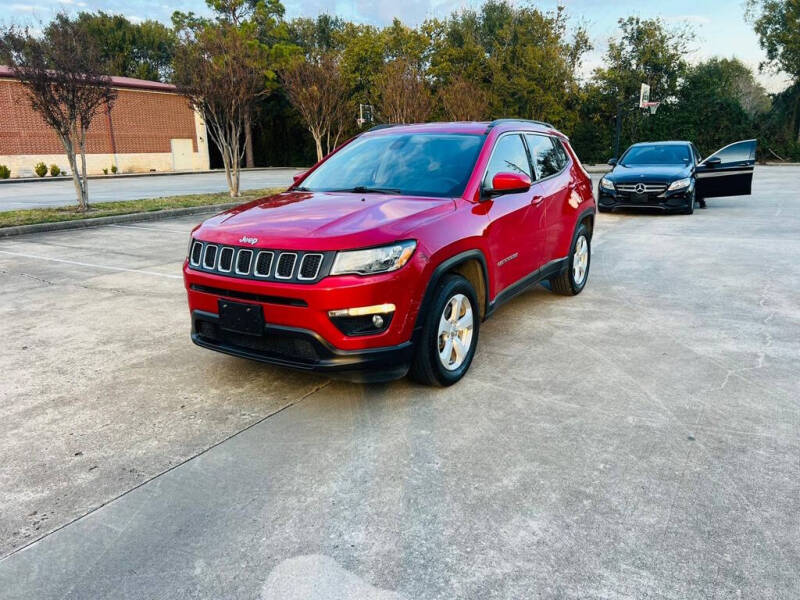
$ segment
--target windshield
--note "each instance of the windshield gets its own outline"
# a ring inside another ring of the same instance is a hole
[[[622,158],[619,164],[628,165],[689,165],[691,161],[690,152],[688,146],[682,145],[643,145],[630,147]]]
[[[362,137],[353,141],[328,159],[304,180],[298,189],[312,191],[355,191],[360,193],[379,192],[416,196],[453,197],[462,195],[484,140],[484,136],[466,134],[399,133]]]

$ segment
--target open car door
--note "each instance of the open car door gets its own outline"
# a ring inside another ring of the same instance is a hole
[[[721,149],[700,162],[696,169],[696,188],[698,197],[705,198],[727,196],[750,195],[755,161],[757,140],[753,139],[733,143]]]

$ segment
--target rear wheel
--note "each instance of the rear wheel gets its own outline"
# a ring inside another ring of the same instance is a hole
[[[575,232],[568,260],[567,268],[560,274],[550,279],[551,288],[556,293],[563,295],[576,295],[581,292],[588,278],[591,258],[590,234],[585,224],[580,224]]]
[[[439,284],[424,323],[410,371],[410,376],[421,384],[446,386],[451,385],[461,379],[469,368],[473,358],[478,338],[480,319],[479,307],[475,290],[466,279],[458,275],[446,275]]]

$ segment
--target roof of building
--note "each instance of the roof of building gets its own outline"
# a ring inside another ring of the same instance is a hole
[[[137,89],[158,91],[167,92],[177,92],[177,88],[175,85],[166,83],[125,77],[111,76],[111,81],[112,87],[124,89]],[[12,68],[4,65],[0,65],[0,78],[16,78]]]

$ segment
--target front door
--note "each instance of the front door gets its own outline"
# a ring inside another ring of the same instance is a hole
[[[545,205],[542,197],[536,194],[534,185],[529,191],[493,196],[485,202],[489,221],[487,238],[496,277],[495,294],[524,278],[539,267],[541,262],[541,253],[544,247]],[[527,152],[521,134],[503,134],[496,143],[483,180],[484,189],[491,189],[492,178],[500,172],[523,173],[533,179]]]
[[[750,195],[756,154],[756,139],[736,142],[725,147],[700,162],[696,169],[696,188],[698,197],[704,198],[728,196]]]

